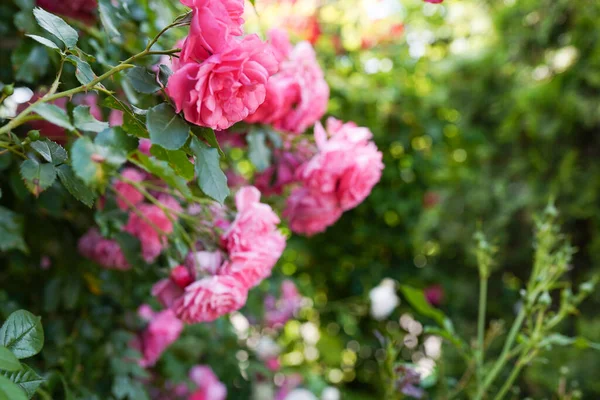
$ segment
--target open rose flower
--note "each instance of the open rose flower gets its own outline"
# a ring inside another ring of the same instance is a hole
[[[191,62],[183,64],[169,79],[167,91],[175,103],[178,112],[183,111],[186,120],[194,124],[220,130],[226,129],[255,112],[265,99],[268,79],[277,71],[278,64],[270,48],[255,35],[249,35],[240,40],[231,40],[223,51],[212,55],[201,63]]]
[[[85,257],[94,261],[103,267],[109,269],[128,270],[130,266],[123,253],[119,244],[114,240],[104,238],[96,228],[92,228],[83,236],[79,239],[78,246],[79,252]]]
[[[140,309],[140,315],[144,318],[149,320],[149,324],[140,335],[138,343],[143,356],[139,363],[143,367],[150,367],[156,364],[163,352],[174,342],[178,339],[183,329],[183,323],[177,318],[172,310],[166,310],[156,313],[146,307],[142,306]]]
[[[128,222],[124,228],[124,230],[139,239],[142,247],[142,256],[146,262],[153,262],[160,254],[167,244],[167,235],[173,232],[173,224],[163,210],[155,205],[143,204],[138,207],[139,214],[131,211]]]
[[[197,365],[191,369],[189,374],[190,378],[198,387],[198,389],[194,391],[188,400],[225,400],[227,393],[226,387],[217,377],[209,366],[201,365]]]
[[[116,201],[119,208],[123,210],[127,210],[131,207],[136,206],[144,200],[144,195],[140,192],[131,184],[123,180],[118,180],[114,185],[115,190],[118,194]],[[142,182],[145,177],[143,173],[133,168],[126,168],[120,173],[124,178],[133,182]]]
[[[215,320],[221,316],[238,310],[243,307],[246,301],[248,292],[248,288],[237,279],[229,276],[211,276],[199,280],[185,288],[185,293],[174,303],[173,308],[177,316],[184,322],[189,323],[210,322]]]
[[[305,188],[296,188],[287,199],[286,207],[284,211],[284,216],[289,219],[290,228],[293,232],[303,234],[310,236],[322,232],[328,227],[334,224],[341,216],[343,212],[335,195],[326,193],[314,192]]]

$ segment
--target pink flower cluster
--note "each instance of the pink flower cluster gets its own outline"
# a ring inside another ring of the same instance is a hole
[[[198,387],[190,396],[187,400],[225,400],[227,395],[227,389],[223,383],[219,381],[218,377],[214,373],[210,367],[205,365],[197,365],[190,370],[189,377]]]
[[[293,191],[288,199],[284,214],[289,220],[293,232],[311,235],[323,231],[339,219],[343,212],[355,207],[367,197],[376,183],[380,180],[383,168],[382,154],[371,140],[372,134],[368,128],[358,127],[353,123],[345,123],[330,117],[327,121],[327,131],[319,122],[315,126],[315,139],[318,150],[317,154],[299,168],[297,175],[302,186]]]
[[[142,353],[143,357],[140,361],[140,366],[145,367],[150,367],[154,366],[164,351],[174,342],[178,339],[183,329],[184,325],[174,314],[172,310],[166,310],[156,313],[147,305],[142,305],[138,311],[141,318],[149,323],[134,343],[134,347],[138,348]]]
[[[132,235],[140,241],[142,253],[142,257],[146,262],[151,263],[155,261],[168,244],[167,235],[171,234],[174,228],[171,219],[175,213],[181,211],[181,206],[173,197],[163,194],[157,195],[164,208],[154,204],[144,202],[144,196],[129,182],[142,182],[149,178],[146,174],[134,168],[126,168],[121,173],[122,179],[114,181],[114,187],[117,193],[116,202],[120,209],[128,212],[128,219],[122,230]],[[102,237],[96,228],[92,229],[79,240],[79,250],[81,254],[106,268],[122,269],[128,269],[129,265],[116,241]],[[175,212],[168,216],[163,208]]]
[[[260,193],[255,187],[245,187],[240,189],[236,195],[237,216],[229,226],[221,224],[227,228],[220,238],[221,249],[213,252],[205,251],[195,251],[188,258],[187,266],[181,266],[172,270],[169,278],[159,281],[153,288],[153,293],[165,307],[171,308],[182,321],[189,323],[210,322],[225,314],[238,310],[245,304],[249,290],[271,274],[271,270],[281,255],[285,247],[285,237],[276,229],[280,220],[269,206],[260,202]]]
[[[183,4],[193,9],[193,15],[188,36],[183,43],[179,61],[173,64],[175,71],[168,81],[167,92],[175,103],[177,112],[183,111],[186,121],[219,130],[226,129],[255,112],[265,100],[268,78],[278,70],[278,63],[269,45],[261,40],[257,35],[242,36],[244,0],[180,0]]]
[[[277,300],[272,296],[267,297],[264,302],[265,310],[265,314],[264,318],[266,327],[273,328],[281,327],[297,313],[301,306],[302,298],[298,290],[293,282],[289,280],[284,280],[281,285],[281,297]]]
[[[324,78],[324,74],[317,61],[314,50],[309,42],[302,42],[292,47],[286,32],[275,28],[269,32],[271,45],[278,59],[281,63],[279,72],[270,79],[267,86],[266,100],[255,113],[246,118],[246,122],[269,124],[280,130],[300,134],[315,123],[325,114],[329,97],[329,88]]]

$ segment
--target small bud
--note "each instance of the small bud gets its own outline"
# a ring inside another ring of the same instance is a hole
[[[32,130],[27,133],[27,137],[32,141],[36,141],[40,139],[40,134],[39,130]]]
[[[193,282],[194,280],[189,272],[185,266],[179,265],[171,270],[170,277],[172,281],[180,287],[184,288]]]
[[[2,93],[8,96],[12,95],[14,92],[14,84],[9,84],[11,85],[5,85],[2,89]]]

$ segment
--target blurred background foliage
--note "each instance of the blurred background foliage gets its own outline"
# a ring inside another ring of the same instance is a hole
[[[510,321],[531,264],[532,216],[554,197],[566,231],[578,249],[569,278],[576,284],[598,271],[600,259],[600,73],[600,3],[587,0],[448,0],[438,6],[415,0],[298,0],[294,2],[255,0],[260,22],[249,11],[248,19],[259,29],[284,24],[296,38],[312,40],[331,88],[330,115],[371,128],[385,161],[384,176],[369,198],[325,233],[311,238],[292,237],[273,278],[251,294],[247,313],[258,313],[264,292],[275,292],[282,277],[291,277],[310,300],[297,320],[288,322],[278,342],[285,349],[282,359],[285,370],[301,370],[309,387],[340,386],[346,399],[381,398],[377,361],[386,356],[373,331],[392,336],[404,335],[400,317],[410,311],[404,302],[386,322],[375,322],[368,314],[368,291],[386,277],[424,289],[442,287],[441,307],[464,337],[475,335],[477,280],[472,236],[479,227],[500,247],[490,285],[489,318]],[[158,276],[140,270],[125,274],[98,270],[75,255],[76,240],[90,223],[92,215],[81,210],[65,214],[75,203],[65,204],[56,187],[41,196],[37,211],[25,223],[32,254],[50,254],[59,273],[37,269],[40,260],[17,255],[0,260],[0,309],[3,319],[20,305],[43,317],[49,341],[43,353],[43,370],[59,365],[74,386],[86,386],[90,392],[106,393],[105,358],[126,346],[128,338],[105,336],[117,326],[132,325],[121,314],[146,300],[149,289]],[[56,59],[21,34],[39,29],[21,10],[29,8],[31,0],[16,0],[0,3],[0,81],[32,86],[53,81]],[[561,381],[588,399],[598,398],[600,361],[595,353],[561,348],[543,355],[543,359],[526,370],[519,398],[553,398]],[[248,360],[248,353],[234,353],[238,344],[229,324],[192,327],[161,362],[175,381],[186,373],[177,360],[197,358],[217,337],[234,360],[209,350],[205,359],[230,387],[231,398],[248,398],[251,388],[235,365]],[[93,27],[78,26],[89,34],[84,50],[96,56],[95,67],[113,64],[180,13],[170,0],[126,0],[127,14],[122,16],[122,41],[118,44],[103,42]],[[564,325],[565,332],[600,341],[599,294],[583,305],[581,317]],[[15,174],[2,172],[1,185],[13,191],[0,202],[14,210],[31,208],[34,203]],[[465,367],[448,352],[443,355],[446,376],[458,377]],[[408,362],[419,350],[416,346],[401,350]],[[135,371],[118,371],[114,365],[111,374],[135,375]],[[311,327],[319,327],[315,344]]]

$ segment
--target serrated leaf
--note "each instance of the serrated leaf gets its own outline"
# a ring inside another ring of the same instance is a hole
[[[97,135],[94,141],[95,144],[109,148],[112,150],[111,155],[119,155],[125,159],[129,153],[138,148],[138,139],[129,135],[120,127],[112,127],[112,128],[104,130]]]
[[[106,122],[98,121],[95,117],[91,115],[89,106],[83,106],[81,105],[76,107],[73,111],[74,123],[75,127],[83,131],[99,133],[109,128],[109,124]]]
[[[69,118],[65,110],[55,105],[51,104],[44,103],[40,103],[33,106],[33,111],[45,119],[53,124],[64,128],[69,130],[73,130],[75,129],[71,123]]]
[[[230,193],[227,184],[227,179],[220,167],[219,162],[219,154],[217,149],[208,147],[208,146],[195,137],[192,137],[191,149],[195,156],[195,168],[199,187],[206,195],[214,199],[220,203],[223,203],[225,199]]]
[[[0,346],[0,370],[11,371],[17,371],[21,369],[21,365],[19,361],[13,353],[7,348],[3,346]]]
[[[42,192],[50,187],[56,179],[56,170],[53,164],[40,164],[37,160],[27,159],[20,164],[20,174],[28,190],[37,197]]]
[[[68,156],[66,151],[63,147],[56,143],[48,139],[31,142],[31,147],[47,161],[55,165],[63,163],[67,160]]]
[[[180,176],[171,168],[167,162],[150,157],[138,151],[136,155],[140,162],[140,166],[148,172],[162,179],[171,187],[179,191],[184,197],[189,198],[191,197],[191,192],[185,179]]]
[[[270,166],[271,152],[269,148],[266,144],[266,136],[264,132],[256,130],[254,130],[248,134],[246,139],[249,147],[248,156],[250,160],[256,168],[258,172],[262,172]]]
[[[35,394],[38,388],[45,380],[40,376],[31,368],[27,365],[23,363],[23,368],[20,370],[6,374],[4,375],[14,383],[21,387],[26,394],[28,398],[32,398]]]
[[[93,71],[90,65],[85,61],[73,55],[69,55],[66,59],[73,64],[76,68],[75,75],[77,79],[81,84],[85,85],[93,81],[97,76]]]
[[[62,41],[68,48],[72,48],[76,46],[78,39],[78,35],[76,30],[66,23],[63,19],[36,6],[33,11],[34,16],[40,27],[52,34]]]
[[[189,181],[194,178],[194,165],[190,162],[189,157],[183,150],[166,150],[160,146],[153,145],[150,150],[151,154],[160,160],[166,161],[173,170],[180,176]]]
[[[60,180],[69,193],[78,200],[90,208],[92,207],[96,198],[96,194],[77,177],[69,165],[64,164],[57,168],[57,173]]]
[[[130,83],[135,90],[141,93],[148,94],[152,94],[160,90],[160,86],[158,84],[156,80],[156,75],[150,72],[144,67],[137,66],[127,71],[126,75]]]
[[[100,186],[105,183],[106,177],[106,173],[102,165],[103,157],[95,144],[87,137],[81,137],[75,141],[71,149],[71,157],[73,169],[76,175],[85,183],[90,186]]]
[[[27,396],[21,387],[14,383],[10,381],[6,376],[0,375],[0,400],[28,400]]]
[[[148,111],[146,124],[149,132],[152,143],[159,145],[168,150],[178,150],[185,144],[189,136],[189,126],[174,110],[168,103],[162,103],[152,108]]]
[[[52,41],[51,40],[41,36],[30,34],[26,34],[26,36],[47,47],[52,49],[59,50],[60,52],[60,48]]]
[[[108,34],[112,37],[119,37],[120,33],[116,25],[117,18],[116,11],[110,0],[99,0],[98,6],[101,22],[104,28]]]
[[[23,238],[24,226],[23,217],[4,207],[0,206],[0,239],[0,251],[6,251],[16,249],[26,253],[28,250]]]
[[[37,354],[42,349],[44,342],[44,334],[40,319],[29,312],[25,310],[19,310],[12,313],[4,323],[0,329],[0,344],[8,349],[19,359],[27,358]]]
[[[160,83],[166,88],[168,83],[169,78],[173,75],[173,72],[169,66],[164,64],[160,64],[162,65],[159,65],[159,73],[158,75]]]

